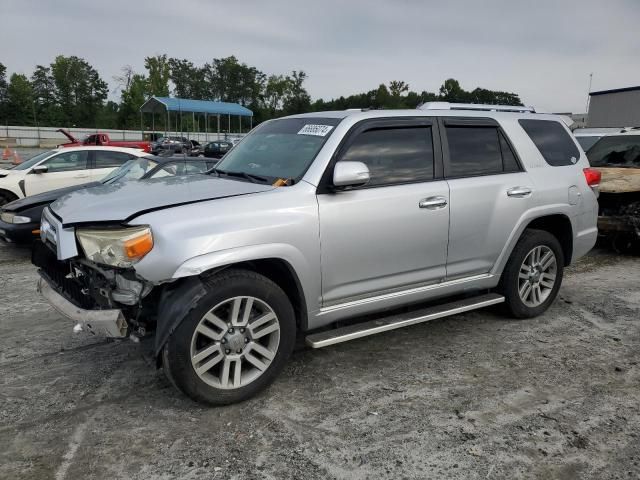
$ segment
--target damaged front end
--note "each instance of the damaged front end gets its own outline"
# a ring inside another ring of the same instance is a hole
[[[75,331],[86,330],[97,335],[116,338],[131,336],[140,337],[150,330],[153,315],[146,311],[146,305],[151,303],[148,298],[153,289],[153,285],[139,278],[132,269],[100,266],[79,257],[62,261],[58,260],[52,249],[42,242],[36,242],[33,247],[32,262],[39,268],[40,280],[37,288],[58,312],[76,322]]]

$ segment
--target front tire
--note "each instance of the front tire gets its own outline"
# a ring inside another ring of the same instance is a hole
[[[564,256],[562,248],[556,237],[547,231],[526,229],[513,251],[505,267],[497,290],[505,297],[505,308],[508,314],[516,318],[531,318],[539,315],[546,311],[556,297],[563,279]]]
[[[194,400],[212,405],[222,405],[239,402],[248,399],[269,385],[282,370],[294,346],[296,332],[294,311],[287,296],[279,286],[267,278],[254,272],[243,270],[227,270],[208,279],[205,284],[208,292],[185,317],[169,338],[163,349],[163,367],[168,378],[178,389]]]
[[[19,197],[12,193],[13,192],[5,191],[0,191],[0,206],[2,206],[13,201],[18,199]]]

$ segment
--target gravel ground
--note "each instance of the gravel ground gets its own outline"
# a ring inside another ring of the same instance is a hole
[[[109,342],[71,332],[71,325],[40,300],[35,290],[36,274],[25,251],[0,245],[0,478],[49,479],[272,479],[381,478],[434,479],[543,478],[580,479],[640,478],[640,376],[639,355],[640,259],[596,251],[569,269],[558,300],[544,316],[530,321],[513,321],[486,309],[318,350],[298,348],[283,375],[265,392],[246,403],[222,408],[204,408],[176,392],[143,353],[145,347],[128,341]]]

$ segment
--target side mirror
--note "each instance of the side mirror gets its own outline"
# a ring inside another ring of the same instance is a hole
[[[364,163],[355,161],[340,161],[335,164],[333,175],[333,186],[337,188],[355,187],[364,185],[368,183],[370,179],[370,172],[368,168]]]
[[[48,170],[48,166],[44,165],[39,165],[34,167],[33,167],[31,171],[32,173],[39,174],[46,173]]]

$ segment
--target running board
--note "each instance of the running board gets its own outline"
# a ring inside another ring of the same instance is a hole
[[[367,336],[400,328],[485,307],[501,303],[506,300],[502,295],[491,293],[474,297],[403,313],[391,316],[313,334],[306,337],[306,344],[313,348],[319,348],[356,339]]]

